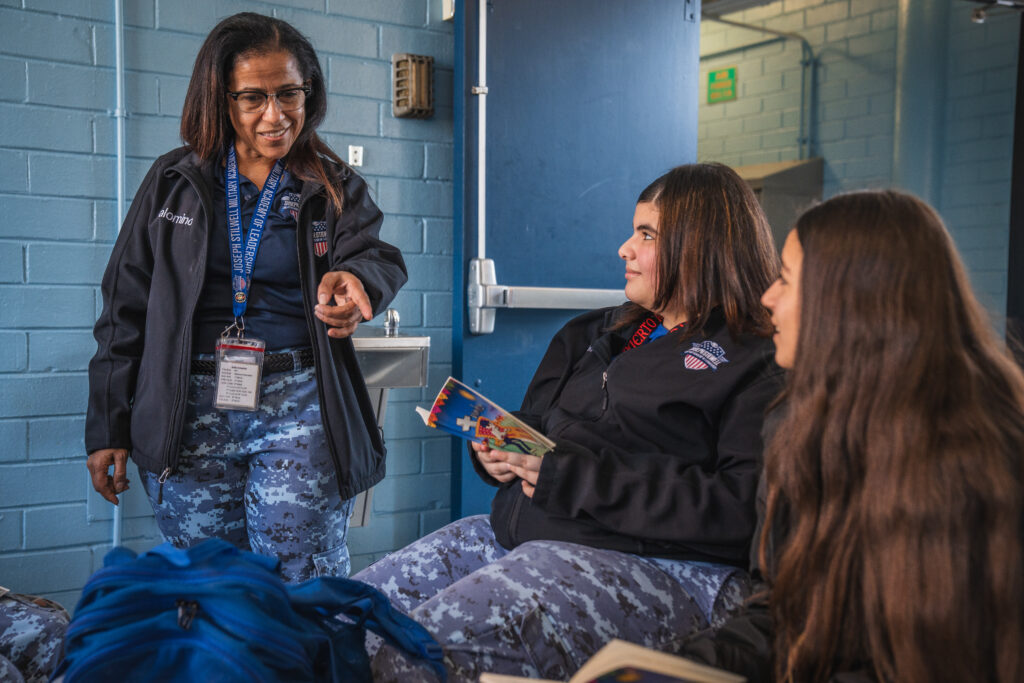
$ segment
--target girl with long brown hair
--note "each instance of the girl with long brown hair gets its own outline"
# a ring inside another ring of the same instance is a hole
[[[993,331],[971,288],[954,246],[938,215],[919,199],[896,192],[873,191],[840,195],[802,214],[782,252],[782,275],[763,296],[776,329],[776,361],[790,371],[766,454],[766,507],[758,554],[767,582],[767,596],[713,637],[692,642],[685,654],[745,674],[750,681],[992,681],[1015,683],[1024,680],[1024,550],[1024,377]]]

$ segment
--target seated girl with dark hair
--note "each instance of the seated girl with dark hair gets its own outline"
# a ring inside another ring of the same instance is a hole
[[[618,250],[625,263],[627,305],[589,312],[570,321],[554,338],[527,390],[519,416],[555,441],[556,447],[543,457],[476,448],[472,456],[479,475],[498,488],[490,514],[460,520],[381,560],[355,577],[379,587],[403,610],[425,625],[444,647],[451,680],[475,682],[482,671],[565,679],[608,640],[618,637],[659,649],[677,645],[683,636],[721,620],[747,593],[746,560],[756,520],[754,502],[762,452],[760,435],[765,408],[781,388],[781,372],[773,362],[768,313],[758,300],[777,269],[777,256],[765,218],[748,186],[732,171],[718,164],[678,166],[640,194],[630,237]],[[430,675],[385,646],[374,659],[375,680],[422,680]]]
[[[801,215],[782,252],[782,274],[762,298],[772,312],[779,365],[789,369],[783,401],[769,420],[776,424],[766,450],[764,519],[757,560],[768,583],[758,599],[712,637],[700,637],[684,648],[684,655],[743,674],[750,681],[1014,682],[1024,680],[1024,376],[995,335],[972,291],[957,252],[937,213],[921,201],[902,193],[877,191],[839,195]]]

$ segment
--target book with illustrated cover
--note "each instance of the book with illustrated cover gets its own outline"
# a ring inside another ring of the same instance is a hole
[[[462,438],[479,443],[486,443],[491,449],[517,452],[542,456],[555,446],[552,441],[476,391],[458,380],[449,377],[436,397],[430,411],[416,406],[417,412],[428,427],[436,428]]]
[[[672,654],[661,652],[615,638],[597,652],[570,678],[569,683],[742,683],[747,679],[738,675],[694,662]],[[547,680],[483,672],[480,677],[480,683],[523,683],[530,680],[536,683],[553,683]]]

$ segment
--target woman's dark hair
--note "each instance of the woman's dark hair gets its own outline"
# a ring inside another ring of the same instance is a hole
[[[800,323],[794,367],[789,370],[783,403],[786,413],[766,448],[767,522],[761,540],[761,563],[771,570],[771,608],[776,622],[775,673],[777,681],[819,681],[849,667],[867,667],[882,682],[986,681],[1007,683],[1024,681],[1024,550],[1024,377],[997,337],[974,295],[952,241],[936,212],[918,199],[895,191],[872,191],[839,195],[805,212],[795,227],[803,255],[799,283]],[[777,548],[773,563],[767,559],[769,545]]]
[[[243,12],[224,19],[214,27],[199,50],[183,106],[180,132],[182,138],[202,160],[209,161],[215,159],[235,136],[229,116],[227,92],[231,74],[239,57],[285,51],[293,56],[303,79],[312,88],[304,104],[305,118],[303,126],[288,155],[289,168],[299,177],[323,184],[335,209],[341,211],[343,198],[333,182],[337,172],[324,162],[323,156],[343,167],[343,162],[317,135],[316,130],[325,117],[327,107],[326,86],[318,58],[310,42],[290,24],[278,19],[250,12]]]
[[[660,215],[656,241],[658,265],[654,309],[674,308],[685,312],[687,323],[684,336],[688,337],[702,332],[713,308],[720,306],[723,310],[730,333],[735,337],[743,333],[768,336],[772,329],[769,314],[759,299],[778,273],[778,256],[766,218],[749,186],[729,167],[714,162],[679,166],[657,179],[640,194],[636,203],[654,202]],[[618,327],[630,325],[650,313],[635,304]]]

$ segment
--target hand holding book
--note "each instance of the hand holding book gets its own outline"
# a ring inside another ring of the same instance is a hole
[[[542,456],[555,447],[552,441],[476,391],[450,376],[435,399],[430,411],[417,406],[417,412],[428,427],[437,428],[464,439],[487,446],[487,449]]]
[[[484,444],[473,443],[471,445],[479,462],[490,477],[504,484],[517,478],[521,480],[522,490],[527,497],[532,498],[537,484],[542,463],[542,457],[531,454],[490,449]]]
[[[500,483],[506,483],[516,479],[517,475],[510,466],[508,458],[512,455],[521,455],[498,450],[492,450],[485,444],[474,442],[470,442],[473,453],[482,467],[489,476]]]

